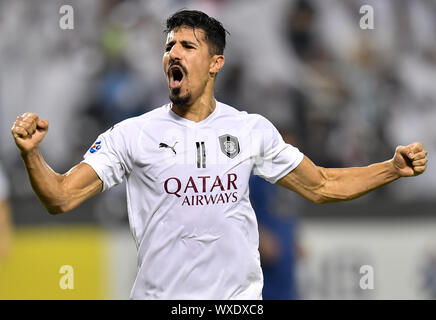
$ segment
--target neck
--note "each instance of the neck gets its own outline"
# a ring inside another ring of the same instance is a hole
[[[195,122],[199,122],[205,119],[214,111],[216,107],[216,103],[215,98],[213,93],[213,89],[207,87],[203,95],[202,95],[194,101],[184,106],[180,106],[172,104],[172,111],[178,115],[182,117]]]

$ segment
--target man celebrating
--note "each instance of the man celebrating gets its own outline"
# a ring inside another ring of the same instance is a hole
[[[85,160],[64,174],[58,174],[47,165],[38,148],[48,129],[48,121],[39,119],[36,114],[28,113],[18,117],[11,131],[23,158],[33,189],[49,212],[55,214],[69,211],[87,199],[126,180],[127,188],[129,222],[138,250],[138,272],[131,294],[132,299],[261,299],[263,280],[258,251],[258,233],[256,217],[249,200],[248,180],[252,171],[272,183],[276,183],[316,203],[354,199],[399,178],[418,175],[426,170],[427,154],[420,142],[398,147],[392,160],[361,168],[327,169],[315,165],[295,147],[285,143],[273,125],[261,116],[239,111],[214,99],[215,77],[224,65],[225,30],[221,23],[201,12],[184,10],[176,13],[167,20],[167,37],[163,59],[163,69],[169,88],[171,103],[137,117],[123,121],[99,136],[85,156]]]

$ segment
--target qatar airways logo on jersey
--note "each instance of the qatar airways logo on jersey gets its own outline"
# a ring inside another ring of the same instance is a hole
[[[214,177],[210,176],[199,176],[195,177],[191,176],[186,180],[176,177],[171,177],[165,180],[164,185],[164,189],[167,194],[174,195],[179,198],[183,198],[182,206],[190,206],[209,205],[224,204],[238,201],[237,184],[236,186],[237,174],[233,173],[230,173],[221,178],[218,176]]]

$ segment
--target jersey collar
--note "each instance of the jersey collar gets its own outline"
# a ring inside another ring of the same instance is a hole
[[[215,118],[216,118],[219,113],[221,103],[216,100],[215,101],[215,108],[213,112],[206,118],[204,120],[197,122],[190,120],[180,116],[173,111],[172,110],[171,105],[173,104],[169,103],[167,106],[167,109],[170,116],[173,119],[180,123],[182,123],[189,127],[197,127],[205,125]]]

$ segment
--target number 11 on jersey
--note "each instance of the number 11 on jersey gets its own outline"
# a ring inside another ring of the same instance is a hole
[[[196,142],[197,152],[197,168],[206,168],[206,156],[205,145],[203,141],[201,142]]]

